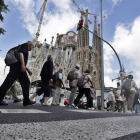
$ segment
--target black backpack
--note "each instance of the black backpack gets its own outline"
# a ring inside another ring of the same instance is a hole
[[[6,65],[6,66],[10,66],[15,63],[19,61],[19,59],[18,52],[21,47],[20,45],[18,46],[13,48],[8,51],[4,60]]]
[[[4,60],[6,65],[4,71],[4,75],[5,73],[6,66],[10,66],[15,63],[19,61],[19,57],[18,53],[20,48],[21,48],[20,44],[19,46],[13,48],[8,51]]]
[[[54,73],[53,78],[53,84],[56,83],[59,78],[58,79],[59,72],[55,72],[57,73]]]

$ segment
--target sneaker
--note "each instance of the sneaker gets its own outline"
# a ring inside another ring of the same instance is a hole
[[[0,104],[0,106],[7,106],[9,104],[5,101],[1,101]]]
[[[42,106],[48,106],[48,104],[46,103],[42,103]]]
[[[15,103],[20,102],[19,98],[18,100],[14,100],[13,103]]]
[[[92,108],[88,108],[88,110],[95,110],[93,107]]]
[[[36,101],[32,101],[24,102],[23,100],[23,106],[32,105],[36,103]]]
[[[132,112],[128,110],[126,113],[131,114],[132,114]]]
[[[74,104],[72,104],[73,107],[77,109],[79,108]]]
[[[96,110],[93,108],[93,107],[89,109],[91,110]]]
[[[130,112],[133,114],[135,114],[135,111],[133,110]]]

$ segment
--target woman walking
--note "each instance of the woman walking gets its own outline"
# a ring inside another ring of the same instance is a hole
[[[33,94],[30,99],[33,100],[37,95],[39,96],[43,94],[44,92],[44,102],[43,100],[42,105],[48,105],[47,102],[47,97],[51,96],[50,95],[50,87],[49,82],[53,82],[53,74],[52,76],[53,72],[53,59],[52,55],[49,55],[47,60],[44,64],[40,75],[41,76],[41,80],[42,84],[41,89],[38,90],[37,93],[33,93]]]
[[[93,104],[93,102],[92,104],[90,100],[91,96],[90,91],[90,86],[91,84],[94,89],[94,87],[93,82],[91,76],[90,75],[90,71],[88,70],[87,69],[83,75],[82,74],[83,77],[83,81],[80,82],[82,82],[82,86],[80,87],[79,88],[79,93],[76,99],[75,99],[73,104],[72,105],[74,108],[78,108],[77,105],[84,94],[85,94],[85,95],[87,99],[87,109],[92,110],[93,109],[94,111]],[[82,79],[82,78],[79,78],[79,80]]]

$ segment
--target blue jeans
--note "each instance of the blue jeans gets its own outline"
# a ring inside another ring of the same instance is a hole
[[[135,104],[134,107],[135,114],[137,114],[138,108],[138,104]]]

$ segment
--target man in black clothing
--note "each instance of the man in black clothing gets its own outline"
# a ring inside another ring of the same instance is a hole
[[[41,80],[42,84],[41,89],[38,90],[37,93],[33,93],[33,94],[30,99],[33,100],[37,95],[39,96],[44,93],[44,100],[42,104],[43,105],[47,105],[47,97],[51,96],[50,95],[50,87],[49,82],[53,82],[53,59],[52,55],[49,55],[47,61],[44,63],[41,73],[40,72]]]
[[[8,90],[12,85],[14,81],[18,79],[21,85],[23,93],[24,99],[23,103],[24,107],[26,105],[30,105],[35,103],[35,102],[30,100],[29,97],[29,90],[30,82],[26,72],[26,70],[28,71],[29,75],[32,75],[32,73],[26,66],[28,59],[28,51],[31,51],[33,48],[33,43],[31,41],[27,41],[29,42],[22,44],[20,48],[18,53],[19,55],[19,61],[15,63],[10,66],[10,70],[5,80],[1,86],[0,89],[0,105],[9,105],[4,101],[3,100],[3,99],[5,95]]]

